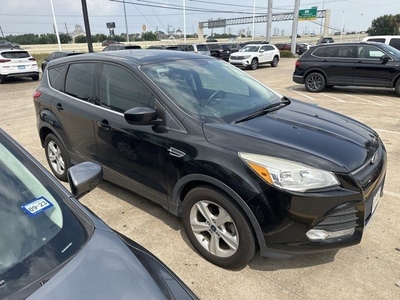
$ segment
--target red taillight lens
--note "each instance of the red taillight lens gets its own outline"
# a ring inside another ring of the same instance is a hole
[[[38,90],[35,90],[34,94],[33,92],[33,98],[35,99],[39,98],[42,94],[42,92]]]
[[[9,59],[0,59],[0,63],[4,63],[12,61]]]
[[[300,67],[300,63],[301,62],[297,61],[296,60],[295,67]]]
[[[36,59],[32,57],[28,59],[31,61],[36,61]]]

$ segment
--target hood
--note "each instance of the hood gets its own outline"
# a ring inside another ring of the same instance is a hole
[[[369,127],[353,119],[322,108],[291,99],[291,104],[281,109],[247,121],[236,124],[214,124],[208,123],[204,125],[204,132],[208,141],[221,147],[233,150],[274,156],[302,162],[315,167],[336,172],[349,172],[359,167],[372,157],[379,147],[379,139],[377,134]]]
[[[70,261],[55,275],[47,282],[27,299],[51,299],[55,300],[60,299],[116,299],[120,300],[127,299],[167,299],[153,278],[137,257],[132,253],[123,241],[112,232],[100,230],[95,230],[94,234],[90,240],[78,254]],[[167,273],[162,271],[161,274]]]

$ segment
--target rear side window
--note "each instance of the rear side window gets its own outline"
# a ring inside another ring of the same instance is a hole
[[[64,91],[64,83],[65,75],[67,67],[66,65],[62,65],[52,68],[48,69],[48,76],[50,84],[51,87],[59,91]]]
[[[276,50],[275,49],[273,46],[269,45],[264,45],[266,46],[262,46],[262,49],[266,51]]]
[[[385,38],[372,38],[367,40],[370,42],[376,42],[385,43]]]
[[[194,51],[194,49],[193,45],[179,45],[179,49],[182,51]]]
[[[26,58],[30,57],[29,53],[26,51],[11,51],[9,52],[2,52],[1,54],[4,58],[8,58],[12,59],[17,58]]]
[[[100,85],[100,98],[103,106],[105,106],[115,111],[122,113],[134,107],[141,107],[154,106],[154,99],[149,91],[134,75],[124,68],[113,65],[104,64],[102,74]]]
[[[389,45],[399,50],[400,50],[400,38],[392,38],[389,43]]]
[[[209,51],[209,47],[206,45],[197,45],[197,50],[200,51]]]
[[[83,100],[87,101],[91,100],[93,80],[95,65],[94,63],[76,63],[70,65],[66,78],[65,87],[65,93]]]

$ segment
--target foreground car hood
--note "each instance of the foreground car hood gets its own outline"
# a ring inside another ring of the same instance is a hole
[[[160,290],[153,278],[139,260],[129,249],[113,232],[100,230],[97,229],[85,247],[54,276],[27,299],[97,299],[117,300],[130,299],[165,299],[166,297]],[[184,298],[184,291],[180,296]]]
[[[204,125],[205,136],[210,142],[225,148],[228,147],[234,150],[269,155],[299,161],[320,168],[336,172],[347,172],[358,168],[374,155],[379,146],[379,138],[373,130],[365,125],[355,120],[314,105],[293,100],[290,105],[279,110],[241,123],[229,125],[209,124]]]

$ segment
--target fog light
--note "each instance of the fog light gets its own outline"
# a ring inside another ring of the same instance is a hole
[[[355,231],[355,228],[350,228],[352,229],[348,229],[339,231],[329,231],[317,229],[312,229],[307,232],[306,235],[310,240],[315,241],[321,241],[329,239],[352,235]]]

